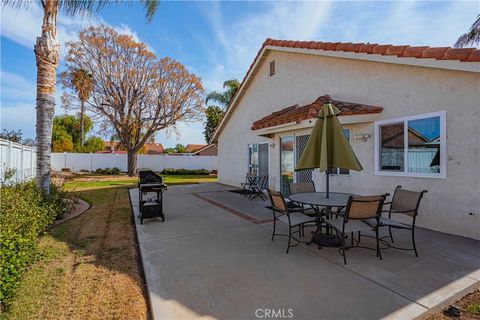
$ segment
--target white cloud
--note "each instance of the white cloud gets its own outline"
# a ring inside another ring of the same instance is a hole
[[[0,120],[1,129],[14,130],[22,129],[24,138],[35,138],[35,120],[36,116],[35,109],[35,104],[21,103],[6,104],[2,103],[0,115],[1,121]]]
[[[266,38],[273,38],[303,40],[310,40],[327,24],[332,2],[276,2],[266,3],[266,10],[259,13],[252,13],[241,17],[236,21],[223,22],[220,4],[216,4],[213,8],[209,7],[203,12],[213,31],[217,42],[221,46],[221,50],[215,50],[210,43],[205,43],[206,51],[212,54],[211,58],[212,62],[219,61],[214,67],[203,76],[204,83],[207,90],[221,90],[221,85],[223,81],[233,77],[242,78],[247,69],[261,45]]]
[[[2,70],[0,73],[0,77],[2,100],[21,102],[29,102],[35,100],[35,94],[36,86],[35,82],[26,79],[16,74],[8,72]]]
[[[1,15],[1,26],[0,33],[2,37],[5,37],[19,44],[29,48],[33,48],[37,38],[40,34],[43,16],[43,12],[39,4],[34,3],[26,10],[24,9],[20,10],[10,7],[2,8]],[[70,41],[75,41],[78,37],[79,31],[89,26],[94,26],[102,24],[113,27],[118,32],[130,35],[137,41],[142,41],[137,33],[130,28],[127,24],[121,24],[117,26],[113,26],[109,24],[101,17],[97,15],[87,13],[83,13],[75,16],[66,15],[60,12],[57,18],[57,35],[60,48],[60,58],[63,58],[65,54],[65,44]],[[147,47],[152,51],[152,47]]]

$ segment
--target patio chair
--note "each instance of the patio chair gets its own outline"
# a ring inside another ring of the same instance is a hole
[[[304,214],[303,213],[301,208],[296,210],[288,208],[286,204],[285,199],[281,193],[267,188],[267,192],[271,202],[271,207],[273,215],[273,229],[272,234],[271,241],[273,241],[275,236],[283,236],[288,237],[288,243],[286,253],[288,254],[290,248],[298,245],[302,241],[292,236],[297,232],[301,237],[302,230],[302,226],[305,224],[314,222],[315,224],[319,219],[310,217]],[[278,220],[288,225],[289,231],[288,235],[276,233],[276,224]],[[297,243],[293,245],[290,244],[292,239],[296,241]],[[298,231],[292,232],[292,229],[296,228],[298,226]]]
[[[340,240],[341,245],[340,252],[343,257],[344,264],[347,264],[345,251],[350,248],[356,247],[373,249],[368,247],[360,247],[359,244],[362,231],[374,231],[376,242],[376,253],[380,260],[382,260],[379,243],[379,222],[384,201],[389,194],[384,195],[362,196],[350,196],[345,209],[345,212],[338,216],[342,219],[323,220],[318,224],[317,231],[317,236],[319,237],[318,246],[320,250],[322,246],[322,232],[319,232],[322,223],[334,229]],[[322,210],[321,215],[328,215],[330,216],[338,214],[327,208]],[[354,232],[358,234],[357,244],[354,246],[354,241],[353,236]],[[351,244],[347,248],[345,241],[350,235],[351,239]],[[363,220],[369,220],[368,224]]]
[[[415,241],[415,224],[421,200],[424,194],[428,192],[427,190],[419,191],[414,191],[402,188],[401,186],[397,186],[393,195],[391,202],[385,203],[385,205],[389,205],[389,209],[381,212],[384,213],[388,213],[388,218],[382,216],[380,219],[380,227],[388,227],[391,243],[394,243],[392,232],[392,229],[402,229],[411,231],[412,248],[397,247],[390,244],[388,246],[396,249],[405,250],[410,250],[414,251],[416,257],[418,257]],[[411,218],[411,223],[402,222],[392,219],[393,214],[401,214],[410,218]]]
[[[243,183],[241,183],[241,185],[243,189],[243,194],[245,197],[251,193],[251,189],[250,191],[251,186],[257,184],[259,179],[254,173],[247,173],[245,178],[245,182]]]
[[[260,198],[264,201],[267,199],[264,193],[264,191],[266,191],[268,187],[268,181],[269,177],[267,174],[259,179],[258,183],[250,186],[250,190],[251,192],[249,200],[253,200],[259,197]]]
[[[312,181],[308,181],[310,182],[288,183],[289,189],[289,194],[291,195],[300,193],[315,192],[316,192],[314,182]],[[313,207],[309,205],[300,204],[288,199],[287,204],[291,207],[301,207],[307,215],[316,215],[316,214]],[[308,210],[313,210],[313,212],[305,212]]]

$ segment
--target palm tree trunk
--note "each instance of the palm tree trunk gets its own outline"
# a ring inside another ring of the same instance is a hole
[[[80,118],[80,145],[83,149],[84,141],[84,101],[81,101]]]
[[[127,154],[127,163],[128,175],[132,177],[135,176],[136,167],[137,159],[137,155],[135,150],[128,149]]]
[[[58,46],[56,34],[56,18],[58,6],[58,0],[46,0],[44,7],[44,15],[41,36],[37,38],[36,44],[34,47],[37,69],[36,126],[37,171],[37,186],[42,189],[45,194],[49,194],[50,189],[51,147],[53,118],[55,110],[55,97],[56,71],[58,63]]]

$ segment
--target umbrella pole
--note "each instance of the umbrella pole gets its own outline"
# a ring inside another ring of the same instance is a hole
[[[329,170],[327,170],[326,173],[326,198],[329,198]]]

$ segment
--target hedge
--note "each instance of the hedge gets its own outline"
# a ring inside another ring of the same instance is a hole
[[[161,174],[174,175],[209,175],[210,173],[210,171],[206,169],[181,169],[167,168],[163,170],[162,169]]]
[[[0,191],[0,214],[0,281],[0,293],[1,309],[5,310],[9,305],[21,278],[22,273],[36,258],[37,254],[36,249],[37,239],[39,235],[46,231],[48,227],[52,225],[56,218],[60,217],[73,208],[74,202],[72,193],[63,191],[52,185],[50,196],[45,196],[38,190],[33,182],[29,182],[10,186],[1,186]]]
[[[118,175],[122,172],[121,171],[119,168],[115,167],[111,168],[99,168],[95,170],[95,174],[113,175]]]

